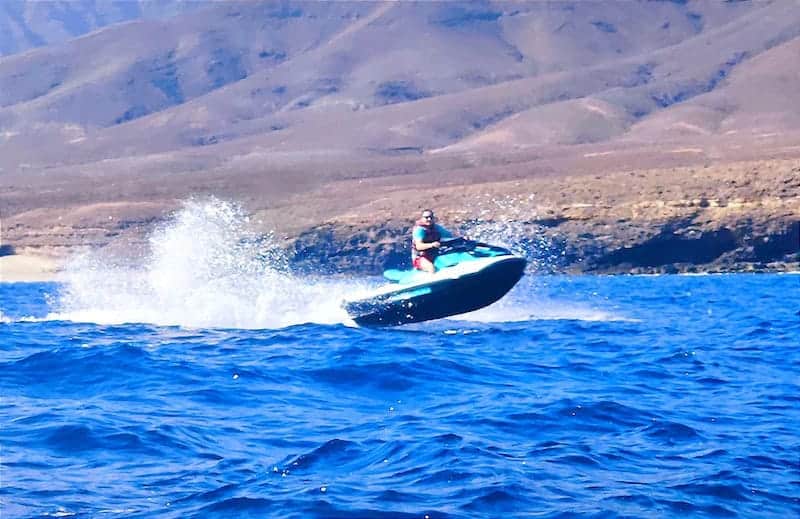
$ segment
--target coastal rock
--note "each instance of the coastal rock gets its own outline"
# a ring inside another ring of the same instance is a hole
[[[596,171],[541,175],[526,173],[527,162],[512,172],[517,177],[497,182],[498,170],[480,165],[458,171],[458,182],[436,182],[443,174],[329,180],[318,189],[288,197],[270,192],[261,197],[249,183],[232,181],[220,188],[212,185],[214,197],[242,204],[248,225],[256,235],[270,236],[270,243],[284,250],[292,268],[303,273],[376,275],[386,268],[408,268],[410,263],[410,228],[422,207],[434,206],[441,223],[460,234],[482,241],[504,245],[527,257],[531,273],[636,273],[770,271],[800,270],[800,159],[722,162],[708,167],[690,166],[628,170]],[[147,255],[151,233],[169,223],[184,202],[188,191],[199,197],[197,186],[164,183],[162,199],[152,199],[149,193],[122,196],[99,184],[92,201],[76,187],[74,196],[62,189],[63,198],[47,207],[38,190],[9,190],[3,195],[13,214],[3,220],[3,250],[61,260],[80,250],[101,249],[133,263]]]
[[[653,236],[641,241],[630,241],[624,233],[606,235],[599,244],[590,231],[597,223],[585,222],[560,231],[558,226],[548,228],[532,223],[522,226],[525,233],[518,242],[517,252],[526,255],[531,262],[533,271],[541,273],[655,273],[800,270],[800,220],[760,225],[745,221],[733,228],[723,227],[699,231],[691,221],[670,223],[661,227],[644,225],[636,230]],[[378,225],[359,231],[347,225],[327,224],[308,230],[298,237],[291,250],[293,266],[303,271],[322,273],[352,273],[378,275],[386,268],[410,268],[410,229],[406,227],[385,227]],[[545,235],[548,247],[544,257],[535,249],[525,249],[526,237]],[[379,233],[385,237],[381,241],[373,238]]]

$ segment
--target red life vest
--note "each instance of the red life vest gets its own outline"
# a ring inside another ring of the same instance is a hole
[[[432,243],[441,240],[441,235],[435,224],[428,224],[425,220],[420,220],[412,231],[412,260],[417,257],[423,257],[432,261],[435,257],[437,253],[437,249],[433,248],[421,251],[417,250],[415,242],[413,238],[413,231],[417,228],[423,229],[424,233],[422,241],[424,243]]]

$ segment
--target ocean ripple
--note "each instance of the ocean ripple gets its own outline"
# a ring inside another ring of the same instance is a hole
[[[57,293],[58,284],[0,284],[0,400],[3,485],[0,489],[3,517],[120,515],[126,517],[521,517],[788,517],[800,510],[800,384],[800,330],[796,313],[800,300],[795,276],[535,278],[511,299],[522,304],[504,321],[500,310],[474,321],[442,321],[407,328],[375,330],[312,322],[279,327],[212,328],[144,323],[108,324],[67,320],[53,313],[47,295]],[[517,319],[548,300],[559,309],[558,317]],[[570,312],[566,301],[577,296],[580,309]],[[760,298],[766,292],[783,294],[783,298]]]

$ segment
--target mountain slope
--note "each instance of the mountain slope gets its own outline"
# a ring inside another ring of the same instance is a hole
[[[228,157],[267,152],[298,153],[318,152],[363,153],[499,151],[506,149],[601,142],[692,138],[695,127],[704,135],[726,136],[757,123],[760,132],[797,130],[799,122],[785,110],[798,100],[797,60],[791,60],[800,31],[800,8],[792,2],[550,2],[391,3],[247,2],[212,5],[163,21],[143,20],[113,26],[70,42],[0,59],[0,168],[12,170],[159,154],[193,169],[210,148]],[[770,101],[758,100],[761,89],[770,92]]]
[[[202,2],[182,0],[160,0],[156,2],[151,0],[60,0],[36,1],[14,0],[4,0],[0,6],[0,57],[22,52],[32,48],[60,43],[112,24],[144,18],[151,19],[165,18],[200,7]]]
[[[618,136],[645,142],[694,137],[698,135],[728,135],[745,131],[758,119],[760,125],[752,130],[759,133],[800,130],[793,108],[800,100],[800,67],[796,58],[800,37],[800,9],[788,2],[770,5],[674,45],[621,62],[638,63],[636,76],[623,85],[610,84],[584,98],[537,106],[509,118],[452,146],[451,150],[482,149],[500,144],[523,146],[534,144],[573,144],[602,141]]]

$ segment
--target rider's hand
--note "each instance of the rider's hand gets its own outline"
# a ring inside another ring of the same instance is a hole
[[[441,243],[438,241],[434,241],[436,242],[432,242],[432,246],[435,248],[439,248],[441,247]]]

